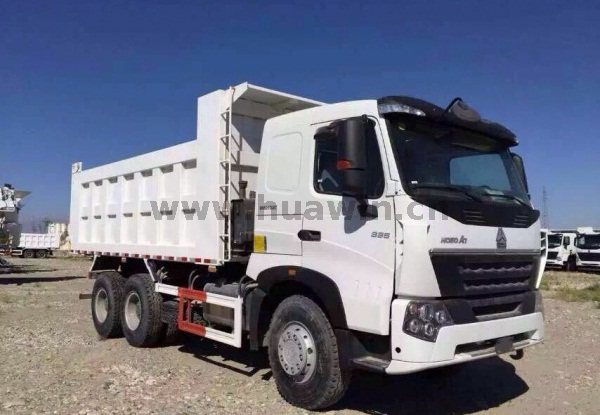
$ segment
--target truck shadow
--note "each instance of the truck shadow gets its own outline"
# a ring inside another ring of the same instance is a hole
[[[529,388],[525,381],[517,375],[512,364],[497,357],[464,364],[460,367],[436,369],[419,373],[394,376],[364,372],[356,372],[344,398],[330,410],[350,409],[370,414],[401,414],[405,415],[444,414],[466,415],[497,407],[527,392]],[[191,336],[184,339],[179,351],[191,354],[201,361],[250,377],[260,374],[263,380],[268,381],[272,377],[266,352],[252,352],[245,349],[238,349]]]
[[[243,348],[239,349],[225,345],[216,343],[210,340],[203,339],[192,335],[184,335],[181,341],[180,352],[187,353],[202,361],[249,377],[253,376],[262,370],[269,368],[269,364],[267,356],[265,352],[257,351],[252,351]]]
[[[435,370],[400,376],[388,376],[369,373],[362,373],[354,378],[345,397],[333,409],[353,409],[369,414],[401,414],[406,415],[415,414],[469,414],[499,406],[527,392],[529,387],[516,373],[513,364],[496,357],[466,364],[454,373],[445,369]]]
[[[55,282],[72,280],[77,279],[86,278],[81,276],[51,276],[45,277],[41,276],[29,277],[17,277],[13,276],[14,272],[9,273],[11,274],[0,274],[0,285],[4,285],[13,284],[19,285],[33,283]]]

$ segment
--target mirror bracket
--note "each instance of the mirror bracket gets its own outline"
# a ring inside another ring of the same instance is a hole
[[[367,203],[365,202],[367,201],[361,201],[357,208],[359,213],[361,217],[369,219],[373,219],[378,217],[378,211],[377,206],[371,205]]]

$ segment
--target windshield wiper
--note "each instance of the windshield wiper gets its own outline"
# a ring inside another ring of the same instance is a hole
[[[508,199],[513,200],[526,207],[530,207],[530,205],[526,202],[520,198],[509,194],[497,193],[499,194],[492,194],[488,193],[485,195],[492,197],[499,197]]]
[[[428,183],[417,183],[410,186],[414,189],[429,189],[450,190],[459,192],[476,201],[482,203],[485,201],[482,198],[474,194],[463,187],[446,184]]]

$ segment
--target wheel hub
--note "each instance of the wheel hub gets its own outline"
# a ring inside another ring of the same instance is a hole
[[[141,320],[141,302],[140,298],[136,292],[130,292],[127,297],[125,303],[125,321],[127,325],[130,330],[135,330],[139,327]]]
[[[293,377],[300,383],[305,381],[310,378],[316,366],[316,351],[313,338],[311,334],[304,325],[296,322],[292,322],[285,327],[280,336],[278,343],[278,355],[281,366],[288,375]]]
[[[96,296],[94,300],[94,310],[97,319],[99,323],[103,323],[106,321],[108,314],[108,296],[106,291],[103,287],[97,291]]]

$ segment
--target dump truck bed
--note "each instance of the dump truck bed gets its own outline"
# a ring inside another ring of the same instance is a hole
[[[73,250],[97,254],[219,264],[232,259],[230,244],[230,231],[227,226],[229,202],[240,197],[239,181],[248,182],[248,192],[255,191],[260,148],[264,125],[267,119],[283,114],[316,106],[322,103],[244,83],[225,90],[218,90],[198,98],[198,123],[196,139],[191,141],[83,171],[81,163],[74,163],[72,172],[70,232]]]

